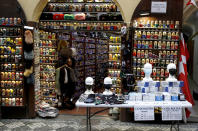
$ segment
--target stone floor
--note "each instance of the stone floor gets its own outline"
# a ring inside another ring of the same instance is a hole
[[[60,115],[56,118],[52,119],[44,119],[40,118],[32,119],[4,119],[0,120],[0,131],[86,131],[86,121],[85,116],[64,115]],[[133,122],[125,122],[115,121],[113,120],[109,117],[98,117],[98,116],[92,118],[92,131],[170,131],[170,128],[171,124],[169,123],[164,123],[148,122],[141,123]],[[198,123],[194,123],[190,122],[187,124],[180,124],[180,131],[198,131]],[[177,131],[174,128],[173,131]]]

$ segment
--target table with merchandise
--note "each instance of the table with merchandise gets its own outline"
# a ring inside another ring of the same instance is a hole
[[[160,92],[154,93],[137,92],[133,92],[126,95],[115,95],[115,94],[107,96],[108,95],[98,94],[92,94],[88,95],[82,94],[78,101],[76,102],[76,106],[79,107],[83,107],[87,108],[86,116],[87,124],[87,130],[91,130],[91,117],[99,113],[114,107],[121,108],[134,108],[134,120],[137,121],[154,121],[155,119],[155,114],[154,112],[155,108],[161,108],[162,121],[172,121],[171,130],[174,128],[179,129],[179,121],[184,120],[185,123],[186,121],[185,108],[191,108],[192,106],[191,102],[186,101],[183,95],[181,94],[175,95],[177,94],[165,92],[158,93]],[[91,108],[106,108],[94,113],[91,113]],[[176,85],[175,82],[174,85]],[[179,83],[181,82],[176,82]],[[170,86],[169,89],[170,91]]]

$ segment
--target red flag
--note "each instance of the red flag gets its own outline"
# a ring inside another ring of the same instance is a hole
[[[181,34],[180,49],[180,54],[179,69],[179,73],[178,80],[183,81],[184,81],[184,88],[183,86],[182,90],[185,96],[187,101],[191,103],[193,106],[194,104],[194,103],[189,87],[188,79],[187,75],[188,77],[187,66],[187,62],[189,58],[189,53],[187,49],[187,47],[184,40],[183,35],[184,34]],[[190,115],[190,111],[186,111],[186,116],[189,117]]]
[[[196,4],[195,0],[189,0],[186,5],[188,6],[189,5],[193,5],[197,7],[198,8],[197,4]]]

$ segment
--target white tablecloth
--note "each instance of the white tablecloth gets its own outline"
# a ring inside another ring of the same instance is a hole
[[[99,105],[91,104],[89,104],[82,102],[77,101],[76,104],[77,107],[99,107],[106,108],[110,107],[108,108],[112,107],[127,108],[131,108],[135,106],[150,107],[175,107],[190,108],[192,107],[192,104],[187,101],[159,101],[151,102],[135,101],[126,101],[126,103],[124,104],[107,105],[103,104]]]

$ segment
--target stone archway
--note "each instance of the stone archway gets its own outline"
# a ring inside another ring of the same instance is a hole
[[[25,13],[27,20],[27,21],[38,22],[41,14],[48,1],[48,0],[18,0],[18,1],[23,9]],[[131,21],[131,18],[135,9],[141,0],[124,0],[126,1],[120,0],[113,0],[115,3],[119,8],[123,17],[124,21],[129,25]]]

